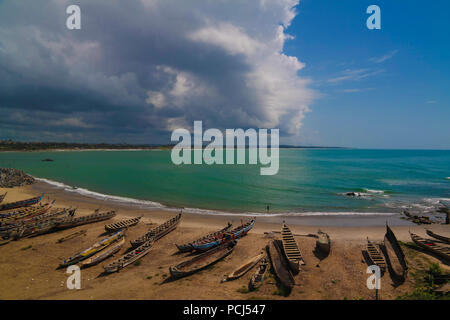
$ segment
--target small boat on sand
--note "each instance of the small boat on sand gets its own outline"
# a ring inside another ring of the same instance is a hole
[[[134,249],[138,247],[149,241],[155,241],[166,235],[172,231],[176,228],[181,219],[182,215],[180,212],[178,215],[170,219],[164,223],[156,227],[149,230],[142,236],[135,240],[131,241],[131,245]]]
[[[320,230],[318,230],[318,238],[316,241],[316,246],[317,250],[327,255],[330,253],[331,242],[330,238],[328,234],[323,232]]]
[[[141,245],[130,252],[122,256],[118,259],[105,266],[104,267],[106,273],[111,273],[116,272],[137,261],[149,253],[153,246],[154,242],[150,240]]]
[[[89,267],[97,264],[111,256],[116,253],[122,248],[125,243],[125,237],[121,237],[123,238],[117,242],[113,244],[108,248],[104,250],[99,252],[91,257],[81,262],[80,268],[84,268]]]
[[[26,207],[33,205],[41,201],[44,195],[45,194],[42,194],[39,196],[28,199],[18,201],[9,203],[5,203],[1,205],[0,206],[0,211],[8,210],[17,208]]]
[[[372,264],[377,265],[380,269],[382,273],[384,273],[387,267],[385,258],[384,257],[376,245],[376,244],[367,239],[366,250],[367,253],[369,258],[370,259]]]
[[[440,235],[435,233],[430,230],[427,229],[426,232],[428,235],[432,237],[448,244],[450,244],[450,238],[445,236]]]
[[[295,281],[288,263],[284,257],[282,253],[282,246],[279,240],[273,240],[266,246],[266,250],[272,266],[272,268],[280,283],[285,289],[291,290],[295,284]]]
[[[386,250],[388,262],[393,272],[394,277],[398,279],[403,281],[406,277],[408,270],[408,268],[405,260],[405,256],[395,235],[391,229],[387,224],[386,226],[386,232],[384,240],[384,245]]]
[[[299,272],[299,265],[305,265],[302,255],[298,247],[298,245],[291,231],[285,223],[283,223],[281,233],[282,241],[282,245],[284,253],[289,263],[290,268],[295,274]]]
[[[189,252],[194,250],[193,244],[197,244],[201,243],[205,240],[221,236],[222,235],[226,232],[231,229],[232,225],[231,223],[227,223],[229,224],[225,227],[219,230],[206,235],[198,239],[188,243],[182,244],[180,245],[176,244],[177,247],[180,252]]]
[[[258,266],[256,271],[253,275],[249,282],[248,287],[249,291],[252,291],[260,287],[264,279],[264,277],[266,273],[269,266],[269,262],[267,258],[263,258]]]
[[[444,259],[446,262],[450,262],[450,247],[433,241],[433,240],[423,238],[415,234],[410,232],[410,236],[414,243],[425,250],[433,253]]]
[[[105,225],[105,230],[108,232],[115,232],[122,229],[128,228],[137,224],[138,224],[142,216],[138,217],[125,220],[120,221],[115,223],[110,223],[112,224]]]
[[[234,280],[239,278],[245,274],[255,266],[265,255],[264,253],[261,253],[256,256],[249,259],[225,277],[221,282],[224,282]]]
[[[175,266],[169,268],[170,273],[173,278],[179,278],[187,276],[197,272],[206,268],[218,262],[223,259],[230,254],[231,254],[237,242],[233,240],[222,244],[216,247],[194,257],[186,261],[180,263]]]

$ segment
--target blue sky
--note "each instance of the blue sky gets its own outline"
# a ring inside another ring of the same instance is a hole
[[[343,0],[339,1],[303,0],[298,7],[298,14],[287,31],[296,38],[285,43],[284,53],[298,57],[307,66],[298,73],[313,79],[312,87],[318,90],[321,95],[310,107],[312,111],[305,118],[302,129],[306,140],[314,144],[378,148],[450,148],[450,29],[449,24],[450,1],[359,1]],[[381,30],[370,30],[366,28],[366,8],[373,3],[381,8]]]

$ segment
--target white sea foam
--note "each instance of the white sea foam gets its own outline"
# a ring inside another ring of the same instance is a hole
[[[364,191],[371,194],[381,194],[386,193],[384,192],[386,191],[373,189],[363,188]]]
[[[264,217],[276,217],[280,216],[293,217],[297,216],[299,217],[330,216],[387,216],[396,215],[399,213],[391,212],[312,212],[282,212],[276,213],[254,212],[243,212],[235,213],[217,210],[194,208],[187,207],[182,210],[189,213],[205,215],[232,216],[240,216],[253,217],[257,216]],[[97,199],[102,200],[112,201],[123,204],[129,204],[148,209],[159,209],[163,208],[166,210],[175,211],[179,211],[180,208],[169,207],[157,202],[146,200],[142,200],[126,197],[108,195],[96,192],[83,188],[77,188],[55,181],[48,179],[35,177],[36,180],[41,181],[68,192],[71,192]]]

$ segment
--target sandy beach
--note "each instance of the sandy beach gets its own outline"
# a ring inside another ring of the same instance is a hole
[[[316,239],[309,237],[295,236],[307,264],[295,278],[296,284],[288,297],[278,295],[275,280],[272,276],[268,276],[261,287],[255,292],[245,290],[254,270],[234,281],[219,283],[223,276],[244,262],[247,258],[258,254],[271,238],[265,232],[281,229],[282,216],[268,220],[257,218],[255,226],[246,237],[241,239],[232,254],[212,267],[186,278],[170,282],[164,281],[169,275],[169,267],[186,259],[189,254],[178,254],[174,244],[187,242],[207,233],[222,228],[230,220],[235,226],[244,218],[237,216],[210,216],[185,213],[177,229],[156,242],[151,252],[142,259],[140,265],[131,265],[117,273],[101,276],[104,265],[110,262],[113,258],[81,271],[81,290],[70,290],[65,286],[68,275],[65,269],[56,270],[61,261],[100,240],[104,235],[104,225],[128,217],[143,216],[141,222],[127,231],[127,243],[115,257],[120,255],[129,248],[129,241],[137,238],[150,228],[167,220],[176,214],[178,210],[150,209],[108,202],[58,189],[39,181],[34,185],[9,189],[0,189],[0,193],[8,192],[5,202],[20,200],[45,192],[48,197],[56,200],[55,207],[78,207],[77,215],[90,214],[97,208],[118,210],[118,215],[110,220],[82,226],[45,235],[13,241],[0,247],[0,299],[245,299],[375,299],[375,292],[366,288],[367,266],[362,254],[367,237],[376,242],[382,242],[385,231],[385,226],[335,226],[290,224],[293,234],[316,233],[319,227],[330,235],[332,242],[331,254],[321,261],[313,254]],[[450,268],[434,257],[405,246],[405,252],[410,271],[405,283],[395,287],[388,273],[383,275],[379,295],[381,299],[394,299],[398,296],[414,289],[415,274],[427,268],[432,262],[439,262],[442,269],[448,272]],[[398,239],[406,243],[411,241],[407,230],[425,236],[424,226],[408,225],[397,225],[392,227]],[[87,230],[86,235],[58,244],[57,239],[79,230]],[[450,235],[450,225],[431,225],[431,229],[442,234]]]

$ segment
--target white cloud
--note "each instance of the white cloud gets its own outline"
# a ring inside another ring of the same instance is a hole
[[[381,63],[392,58],[393,56],[397,54],[399,50],[393,50],[380,57],[373,57],[368,60],[375,63]]]

